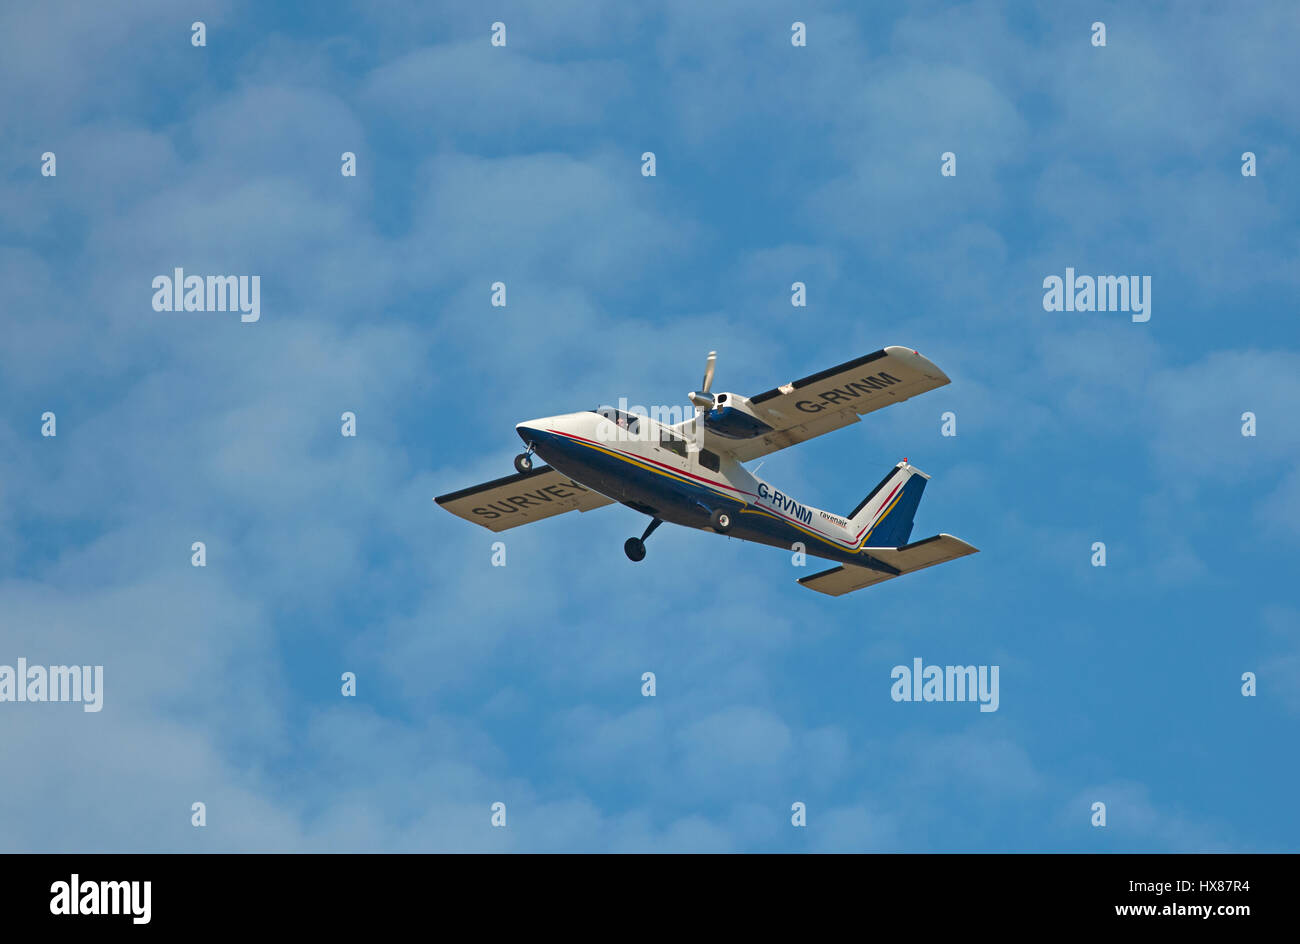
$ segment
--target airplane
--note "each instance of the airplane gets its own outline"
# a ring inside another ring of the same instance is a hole
[[[744,463],[859,421],[860,416],[950,383],[944,372],[914,349],[891,346],[753,396],[711,392],[717,354],[709,352],[701,390],[688,394],[695,415],[672,424],[651,416],[607,407],[529,420],[515,426],[527,450],[515,458],[516,474],[437,497],[437,504],[458,516],[497,532],[573,510],[585,512],[619,502],[652,518],[642,535],[625,541],[625,555],[634,563],[646,558],[646,541],[664,521],[789,550],[801,544],[806,554],[838,563],[834,568],[798,579],[801,585],[834,597],[977,552],[974,546],[945,532],[910,543],[914,516],[929,476],[902,459],[850,513],[841,516],[809,506],[758,478]],[[534,454],[549,464],[533,468]]]

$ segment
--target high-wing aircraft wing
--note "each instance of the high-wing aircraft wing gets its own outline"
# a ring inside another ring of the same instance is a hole
[[[497,532],[573,510],[587,511],[614,503],[612,499],[590,489],[549,466],[542,466],[528,472],[512,475],[435,498],[438,504],[454,514]]]
[[[712,451],[726,453],[742,463],[859,421],[860,416],[950,383],[948,376],[928,359],[907,348],[892,346],[812,375],[735,402],[733,410],[759,421],[751,430],[743,423],[720,416],[716,422],[713,415],[727,412],[716,408],[706,422],[705,446]]]

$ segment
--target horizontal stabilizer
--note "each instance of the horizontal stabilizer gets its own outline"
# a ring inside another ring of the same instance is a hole
[[[438,504],[458,516],[497,532],[573,510],[586,511],[614,503],[612,499],[590,489],[549,466],[542,466],[524,473],[512,475],[435,498]]]
[[[903,574],[909,573],[977,552],[977,548],[949,534],[941,534],[897,548],[864,548],[863,553],[899,572],[895,574],[856,565],[841,566],[799,579],[800,584],[822,593],[837,596],[870,586]]]

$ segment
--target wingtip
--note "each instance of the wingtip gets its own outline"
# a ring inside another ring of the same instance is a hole
[[[896,357],[908,364],[911,368],[927,376],[940,381],[939,386],[952,382],[944,371],[916,349],[895,345],[884,347],[885,352],[891,356]]]

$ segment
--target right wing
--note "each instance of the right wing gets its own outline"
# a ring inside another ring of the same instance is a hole
[[[851,565],[840,566],[799,579],[801,585],[825,594],[837,596],[870,586],[909,573],[978,552],[973,546],[951,535],[941,534],[897,548],[864,548],[866,553],[897,572],[893,573]]]
[[[757,432],[743,431],[741,435],[721,435],[706,428],[706,447],[745,462],[859,421],[857,417],[950,383],[948,376],[932,362],[915,351],[895,345],[889,347],[742,400],[742,410],[760,422]]]
[[[590,489],[549,466],[543,466],[525,473],[512,475],[435,498],[436,502],[453,514],[497,532],[573,510],[585,511],[615,503],[612,499]]]

